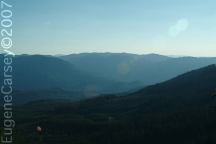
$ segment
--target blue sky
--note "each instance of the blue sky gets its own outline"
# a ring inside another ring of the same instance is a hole
[[[23,0],[21,1],[14,1],[14,49],[17,54],[27,53],[28,54],[65,54],[87,52],[124,52],[140,54],[152,53],[156,53],[168,55],[181,55],[204,56],[216,56],[216,17],[215,0],[108,0],[31,0]]]

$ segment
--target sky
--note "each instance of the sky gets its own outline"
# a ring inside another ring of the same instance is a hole
[[[166,55],[179,55],[202,56],[216,56],[216,17],[215,0],[108,0],[22,0],[20,1],[13,1],[13,29],[14,51],[18,54],[49,54],[53,55],[60,54],[66,54],[88,52],[112,52],[119,53],[123,52],[139,54],[156,53]]]

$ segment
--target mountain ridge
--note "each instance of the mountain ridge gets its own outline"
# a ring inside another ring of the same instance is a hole
[[[98,76],[92,76],[89,74],[78,69],[70,63],[61,59],[54,57],[50,56],[32,55],[21,55],[14,58],[13,68],[14,84],[14,89],[23,91],[28,90],[40,90],[58,88],[69,91],[82,91],[90,94],[91,92],[97,94],[95,93],[111,92],[109,93],[115,92],[119,92],[130,89],[126,88],[128,84],[116,81],[109,80],[102,78]],[[3,69],[1,67],[1,72]],[[1,63],[3,62],[1,59]]]
[[[75,65],[80,69],[88,72],[94,75],[100,76],[105,78],[128,82],[135,81],[142,83],[143,86],[151,85],[160,82],[168,80],[183,73],[206,66],[212,64],[216,63],[216,58],[212,57],[206,58],[200,57],[202,58],[190,57],[180,57],[176,58],[155,54],[139,55],[133,54],[109,53],[86,53],[82,54],[73,54],[59,57],[64,60],[69,62]]]
[[[71,143],[72,142],[76,144],[84,143],[99,144],[105,141],[114,144],[124,143],[125,144],[141,144],[145,143],[152,144],[164,143],[169,144],[189,144],[193,143],[200,144],[214,144],[216,141],[215,136],[216,122],[216,100],[212,92],[215,92],[216,84],[216,65],[211,65],[206,67],[191,71],[176,77],[170,80],[144,88],[134,93],[123,96],[114,95],[102,96],[72,103],[67,101],[40,101],[32,102],[17,108],[22,112],[29,115],[22,116],[20,119],[28,120],[29,121],[24,123],[20,120],[19,120],[22,126],[21,130],[24,137],[33,141],[35,137],[30,130],[35,123],[35,121],[47,129],[47,133],[50,136],[44,135],[44,141],[47,143],[54,143],[53,139],[67,143]],[[31,116],[32,111],[37,113]],[[31,121],[32,117],[35,119]]]

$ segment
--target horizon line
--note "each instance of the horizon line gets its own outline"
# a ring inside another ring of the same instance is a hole
[[[140,54],[127,52],[73,52],[75,53],[63,54],[53,54],[37,53],[22,53],[16,54],[16,56],[27,55],[34,55],[49,56],[65,56],[72,55],[87,54],[127,54],[140,56],[149,55],[157,55],[171,57],[175,58],[188,57],[203,58],[215,58],[216,56],[200,56],[184,55],[174,55],[155,53],[154,52],[150,53],[144,53]],[[4,54],[5,53],[1,53],[0,51],[0,54]]]

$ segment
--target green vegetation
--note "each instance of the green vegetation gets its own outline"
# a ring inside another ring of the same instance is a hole
[[[212,144],[216,143],[215,133],[216,135],[216,99],[211,96],[214,91],[216,86],[216,67],[212,64],[211,66],[184,74],[163,83],[147,87],[135,93],[124,96],[120,96],[110,95],[102,96],[92,99],[76,102],[52,100],[47,100],[38,101],[15,107],[15,117],[17,125],[15,133],[16,140],[15,141],[16,144],[27,143],[36,144],[40,143],[47,144],[59,144],[57,143],[71,144],[141,144],[145,143],[150,144],[156,144],[160,143],[167,144]],[[43,131],[41,136],[37,133],[36,128],[38,125],[42,127]]]

